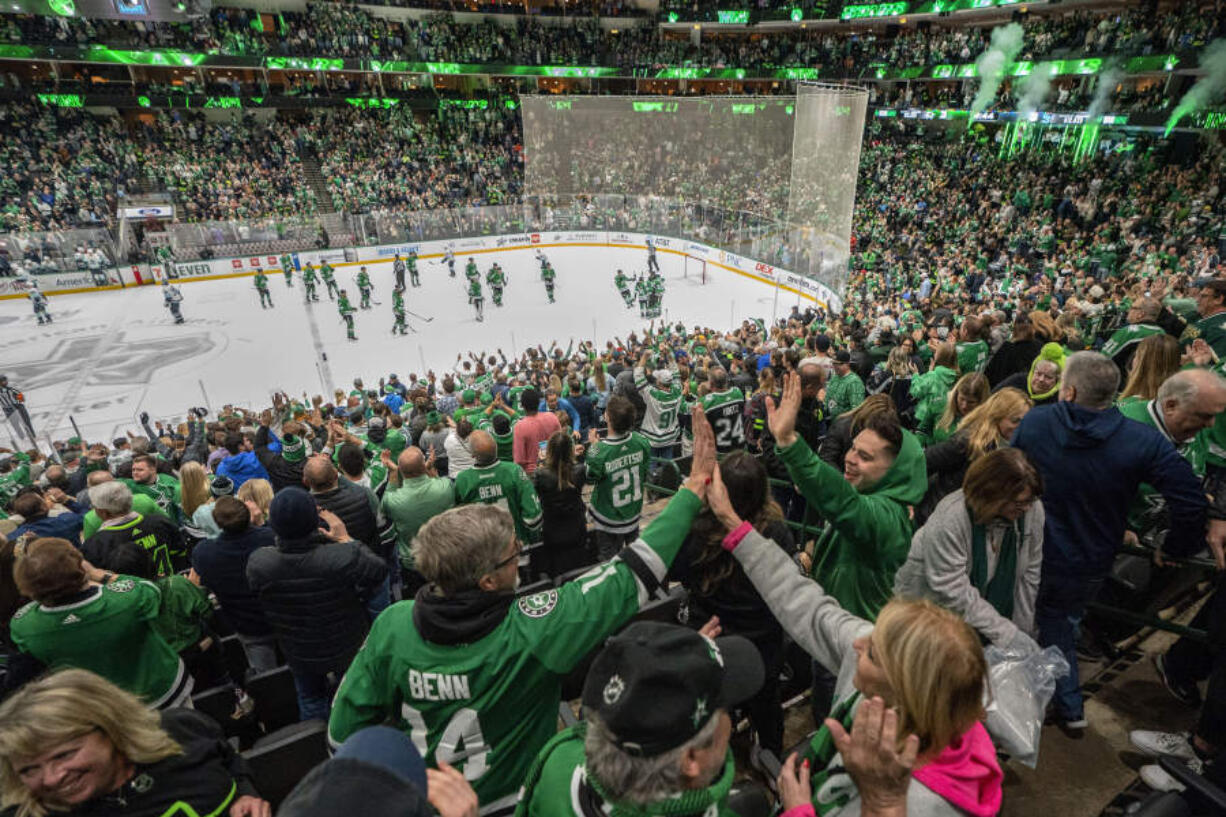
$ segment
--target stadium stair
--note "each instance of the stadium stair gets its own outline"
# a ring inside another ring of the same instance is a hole
[[[319,162],[312,147],[304,145],[299,152],[304,174],[316,197],[318,212],[322,214],[331,214],[336,212],[332,202],[332,198],[327,188]]]

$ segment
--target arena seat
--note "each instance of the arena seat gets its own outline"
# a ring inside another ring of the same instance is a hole
[[[245,686],[255,703],[256,718],[263,726],[266,732],[270,733],[299,721],[299,714],[296,690],[292,673],[287,665],[270,671],[254,675],[247,679]]]
[[[293,724],[260,738],[253,747],[242,755],[250,767],[256,788],[262,798],[269,801],[275,811],[301,779],[307,775],[314,767],[328,759],[327,724],[322,720],[310,720]]]
[[[246,654],[237,635],[228,635],[220,639],[220,646],[222,650],[227,670],[235,683],[243,685],[250,669]]]

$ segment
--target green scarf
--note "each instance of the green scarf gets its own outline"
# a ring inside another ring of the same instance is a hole
[[[1024,523],[1019,519],[1016,523],[1006,526],[1000,548],[995,572],[991,578],[987,578],[987,526],[972,523],[972,545],[971,580],[978,591],[1003,618],[1012,619],[1014,604],[1014,588],[1016,577],[1018,543],[1024,534]],[[968,516],[974,519],[971,509],[967,507]]]
[[[855,789],[849,786],[848,793],[840,793],[828,802],[820,802],[817,795],[832,775],[843,770],[830,768],[831,761],[838,752],[828,727],[824,723],[811,738],[804,759],[809,760],[814,771],[811,775],[811,790],[813,794],[813,806],[819,816],[843,807],[850,799],[850,792]],[[854,719],[855,704],[860,700],[860,694],[857,690],[853,695],[835,706],[829,717],[841,723],[845,730],[850,733]]]

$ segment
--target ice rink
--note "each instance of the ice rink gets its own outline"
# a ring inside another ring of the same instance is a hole
[[[109,439],[138,428],[137,415],[144,409],[155,419],[178,420],[191,405],[216,409],[227,403],[258,409],[269,405],[270,390],[325,395],[361,376],[370,388],[393,371],[406,383],[410,373],[451,372],[459,353],[505,351],[510,358],[530,346],[594,339],[598,344],[646,327],[636,307],[626,309],[612,282],[616,268],[631,274],[646,267],[642,249],[549,248],[547,254],[557,272],[556,303],[549,304],[531,248],[476,254],[485,293],[485,321],[478,323],[465,295],[463,271],[467,258],[458,256],[454,280],[439,260],[419,261],[421,287],[406,290],[406,309],[434,319],[430,323],[409,315],[410,335],[392,335],[391,263],[368,264],[379,304],[355,314],[358,341],[346,340],[344,324],[321,284],[319,304],[305,305],[300,274],[288,289],[279,271],[269,276],[274,309],[261,309],[252,277],[182,283],[184,324],[174,325],[157,286],[53,296],[48,301],[54,324],[38,326],[28,299],[0,300],[0,371],[25,395],[39,439],[64,439],[72,435],[71,416],[88,439]],[[708,263],[706,285],[698,284],[695,260],[684,278],[684,257],[661,252],[659,259],[668,286],[662,304],[668,321],[726,329],[746,318],[770,319],[774,308],[784,316],[798,300],[796,295],[780,289],[776,308],[774,288]],[[508,277],[503,308],[494,307],[483,275],[498,260]],[[337,281],[357,307],[356,266],[338,266]],[[0,445],[9,446],[9,428],[0,423]]]

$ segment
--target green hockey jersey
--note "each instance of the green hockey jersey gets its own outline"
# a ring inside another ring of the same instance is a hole
[[[154,583],[128,576],[119,576],[104,587],[92,587],[82,599],[66,604],[48,607],[32,601],[16,613],[10,627],[13,643],[20,649],[53,669],[72,667],[89,670],[142,698],[153,708],[165,703],[181,692],[187,676],[180,658],[156,630],[162,595]]]
[[[990,348],[986,342],[979,340],[978,341],[966,342],[956,344],[957,361],[961,374],[966,374],[974,372],[982,372],[990,355]]]
[[[513,805],[536,755],[555,733],[562,679],[592,650],[633,616],[650,597],[647,588],[664,577],[702,504],[698,497],[683,489],[631,546],[648,581],[619,556],[559,588],[507,601],[508,611],[493,630],[475,640],[446,643],[425,640],[415,618],[416,600],[396,603],[380,614],[338,688],[329,723],[329,739],[335,746],[365,726],[390,723],[408,733],[430,767],[442,759],[460,770],[476,791],[484,815],[508,812]]]
[[[733,387],[725,391],[709,393],[702,398],[702,409],[713,429],[718,453],[722,454],[744,447],[745,442],[744,423],[744,409],[745,401],[743,392],[739,388]]]
[[[648,478],[651,445],[643,435],[632,432],[621,436],[606,438],[588,449],[586,461],[587,481],[594,486],[588,505],[589,518],[595,529],[617,534],[630,534],[638,528],[644,496],[643,490]]]
[[[1177,443],[1171,437],[1161,417],[1155,400],[1126,399],[1117,406],[1125,417],[1157,429],[1172,442],[1181,456],[1189,463],[1198,478],[1204,479],[1213,429],[1203,429],[1187,442]],[[1137,534],[1139,541],[1146,546],[1158,548],[1162,545],[1170,526],[1164,498],[1156,488],[1148,483],[1141,483],[1128,511],[1128,527]]]
[[[152,498],[163,512],[173,521],[177,523],[182,521],[181,506],[181,491],[179,483],[175,478],[167,474],[159,473],[154,484],[139,483],[129,478],[119,480],[129,487],[134,494],[140,493]]]
[[[1142,324],[1130,324],[1116,331],[1107,341],[1101,349],[1102,354],[1113,359],[1135,344],[1139,344],[1142,340],[1153,335],[1161,335],[1165,331],[1156,325]]]
[[[455,478],[455,505],[478,503],[495,505],[508,511],[514,520],[517,534],[523,543],[528,544],[539,542],[541,536],[542,510],[534,485],[520,466],[510,461],[497,461],[490,465],[473,467],[460,472]]]

